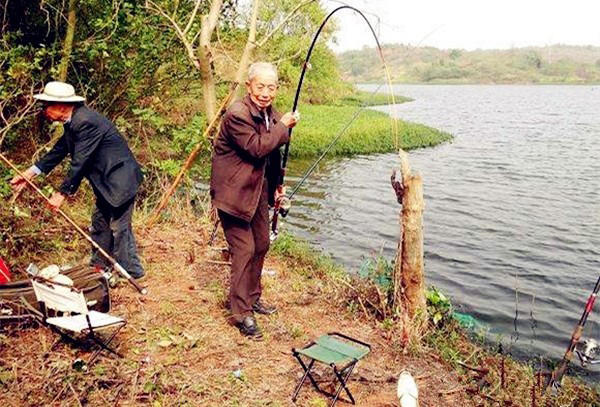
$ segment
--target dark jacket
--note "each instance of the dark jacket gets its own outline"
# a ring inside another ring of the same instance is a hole
[[[214,143],[210,189],[213,205],[224,212],[247,221],[251,220],[256,210],[263,184],[267,180],[269,188],[269,203],[273,205],[275,189],[279,181],[281,169],[281,155],[278,148],[289,140],[289,129],[280,121],[281,115],[271,107],[267,108],[270,124],[268,132],[264,117],[248,95],[244,99],[231,105],[223,117],[219,133]]]
[[[69,154],[71,158],[71,167],[66,178],[59,189],[63,194],[70,195],[75,193],[84,177],[88,179],[91,184],[96,195],[101,197],[113,207],[119,207],[134,197],[142,180],[142,175],[140,167],[122,136],[118,132],[114,125],[105,117],[85,106],[81,106],[74,109],[70,122],[64,124],[64,134],[47,154],[35,164],[41,171],[47,174]]]

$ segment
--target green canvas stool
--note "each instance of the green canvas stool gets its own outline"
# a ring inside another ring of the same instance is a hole
[[[358,361],[367,355],[371,349],[370,345],[340,333],[334,332],[322,336],[307,345],[301,349],[297,350],[293,347],[292,352],[304,370],[304,374],[300,381],[296,387],[292,400],[295,403],[299,392],[308,377],[316,390],[325,395],[334,398],[330,406],[334,406],[339,397],[343,388],[350,399],[351,404],[355,404],[355,400],[347,386],[347,382],[352,372]],[[335,394],[330,393],[321,389],[310,373],[315,361],[328,365],[332,368],[339,385]]]

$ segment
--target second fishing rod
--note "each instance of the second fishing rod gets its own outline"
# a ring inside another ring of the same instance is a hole
[[[100,246],[78,225],[62,210],[60,208],[55,210],[61,217],[65,220],[81,235],[105,258],[110,262],[114,269],[132,285],[134,286],[137,291],[145,296],[148,292],[147,288],[143,287],[130,275],[126,269],[122,266]],[[13,164],[0,152],[0,159],[18,175],[22,177],[28,185],[32,187],[36,193],[46,201],[46,203],[50,204],[50,200],[46,196],[39,187],[28,178]]]

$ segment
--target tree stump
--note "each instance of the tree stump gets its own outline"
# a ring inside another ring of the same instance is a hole
[[[399,201],[402,205],[400,220],[401,226],[400,236],[394,270],[394,307],[413,320],[417,313],[425,317],[426,311],[425,286],[424,275],[423,236],[423,213],[424,207],[422,177],[411,174],[407,154],[401,150],[400,155],[402,174],[402,186],[398,185],[399,181],[395,181],[395,171],[392,177],[392,185],[396,192]]]

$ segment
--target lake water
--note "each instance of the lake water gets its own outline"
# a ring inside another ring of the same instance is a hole
[[[401,119],[422,123],[448,131],[455,136],[454,141],[437,147],[410,152],[411,166],[423,176],[426,207],[424,217],[426,280],[449,295],[460,311],[469,313],[488,326],[490,341],[500,341],[516,356],[561,358],[600,270],[600,86],[442,86],[400,85],[394,91],[416,99],[391,109],[388,105],[378,109],[396,114]],[[390,171],[399,164],[394,153],[333,160],[322,163],[301,189],[283,226],[328,252],[351,271],[359,267],[364,257],[381,251],[391,259],[397,242],[399,207],[389,183]],[[600,339],[600,306],[596,306],[583,335]],[[291,187],[310,162],[292,159],[287,183]]]

